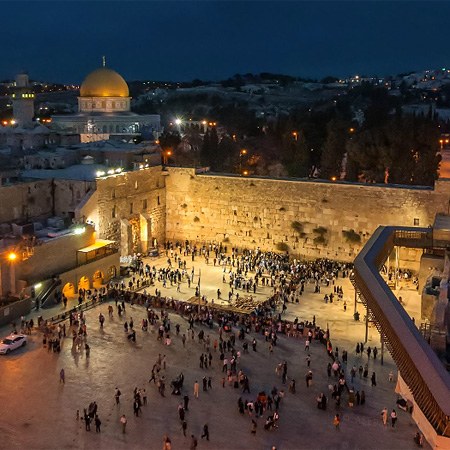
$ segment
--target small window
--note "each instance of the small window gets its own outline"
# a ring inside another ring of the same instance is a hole
[[[131,202],[130,205],[130,214],[133,214],[133,202]]]
[[[143,211],[147,210],[147,199],[144,199],[142,202],[142,209]]]
[[[112,218],[116,218],[116,209],[115,205],[112,209],[111,216]]]
[[[115,189],[112,189],[111,194],[111,199],[115,199],[116,198],[116,194]]]
[[[414,218],[414,226],[419,226],[419,218]]]
[[[157,204],[160,205],[160,196],[158,196],[157,199]]]

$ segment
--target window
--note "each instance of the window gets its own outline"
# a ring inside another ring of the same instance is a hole
[[[112,189],[111,194],[111,199],[115,199],[116,198],[116,194],[115,189]]]
[[[414,226],[419,226],[419,218],[414,218]]]
[[[157,204],[160,205],[160,196],[158,196],[157,199]]]
[[[142,209],[143,211],[147,210],[147,199],[144,199],[142,202]]]
[[[131,202],[130,205],[130,214],[133,214],[133,202]]]
[[[116,218],[116,208],[114,205],[112,209],[111,216],[112,218]]]

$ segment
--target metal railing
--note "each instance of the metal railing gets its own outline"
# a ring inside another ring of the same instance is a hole
[[[374,322],[400,371],[401,375],[411,391],[416,403],[438,434],[450,437],[450,374],[446,372],[443,364],[424,339],[393,293],[386,284],[379,272],[382,266],[392,251],[395,245],[424,248],[427,243],[431,245],[429,229],[422,229],[387,227],[379,227],[361,251],[355,260],[352,281],[368,311],[375,318]]]

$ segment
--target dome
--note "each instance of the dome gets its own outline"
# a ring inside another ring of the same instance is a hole
[[[98,68],[100,69],[95,70],[88,75],[83,82],[80,89],[80,97],[129,97],[129,90],[126,81],[115,71],[105,67]]]

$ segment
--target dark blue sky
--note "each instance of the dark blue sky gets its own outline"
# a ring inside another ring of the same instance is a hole
[[[100,65],[103,53],[107,56],[107,65],[122,74],[127,80],[140,79],[168,80],[221,79],[239,73],[267,71],[302,76],[322,77],[330,74],[340,76],[359,73],[385,75],[411,70],[450,66],[450,2],[355,2],[322,2],[192,1],[138,2],[123,0],[119,2],[102,1],[14,2],[0,4],[3,18],[1,27],[0,78],[11,78],[19,70],[26,69],[32,78],[60,82],[81,82],[86,74]]]

